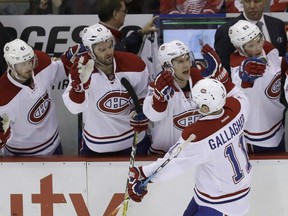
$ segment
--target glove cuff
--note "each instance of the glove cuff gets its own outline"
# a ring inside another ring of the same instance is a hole
[[[241,86],[243,88],[252,88],[254,84],[254,83],[242,81]]]
[[[158,112],[162,112],[166,110],[168,103],[167,101],[162,102],[158,100],[157,100],[155,96],[153,96],[153,100],[152,107]]]
[[[69,96],[72,101],[79,104],[83,103],[85,99],[85,91],[81,92],[77,92],[72,88],[69,93]]]

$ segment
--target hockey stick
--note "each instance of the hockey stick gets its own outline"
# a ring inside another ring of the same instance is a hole
[[[182,150],[191,142],[196,138],[195,134],[191,134],[186,141],[181,144],[177,145],[175,145],[168,153],[171,155],[153,172],[145,181],[141,182],[140,187],[141,188],[142,188],[146,187],[149,182],[153,179],[155,175],[167,165],[172,159],[177,157]]]
[[[143,188],[147,186],[147,185],[155,175],[167,165],[172,159],[177,157],[182,150],[191,142],[196,138],[195,134],[191,134],[185,142],[176,146],[172,149],[170,151],[170,156],[154,171],[146,180],[141,183],[140,187]],[[108,216],[115,216],[119,210],[126,201],[130,199],[128,195],[128,197],[125,196],[125,198],[123,202],[118,205],[118,207]]]
[[[135,106],[136,112],[138,114],[142,112],[142,108],[139,102],[137,94],[136,94],[134,89],[131,85],[129,81],[124,77],[121,80],[122,85],[125,87],[131,97],[133,101]],[[129,164],[129,170],[134,166],[135,157],[137,148],[138,138],[138,132],[134,131],[134,134],[132,147]],[[123,205],[122,216],[126,216],[128,208],[129,197],[128,193],[129,175],[129,171],[128,173],[128,174],[126,186],[124,199],[123,204],[121,202],[121,204],[117,212],[118,212],[121,206]]]

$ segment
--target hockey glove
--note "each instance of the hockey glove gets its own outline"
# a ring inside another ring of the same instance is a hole
[[[87,55],[80,56],[82,57],[76,59],[72,66],[70,70],[70,73],[72,81],[72,87],[76,92],[80,92],[80,93],[89,88],[91,77],[92,72],[94,69],[94,60],[89,58],[89,56]]]
[[[174,79],[171,72],[167,71],[163,71],[157,75],[154,81],[154,95],[155,99],[161,102],[166,102],[171,98],[173,97],[174,93],[174,91],[179,91],[174,84]]]
[[[147,193],[147,185],[142,185],[146,178],[142,170],[142,169],[141,165],[138,169],[138,167],[134,167],[130,168],[129,176],[128,193],[129,197],[134,201],[137,202],[141,202],[143,198]]]
[[[147,117],[145,116],[143,112],[137,114],[135,110],[130,113],[131,118],[130,121],[131,128],[132,127],[134,128],[132,129],[136,132],[146,131],[148,129],[148,125],[149,121]]]
[[[197,65],[199,69],[202,69],[201,75],[204,77],[214,78],[215,79],[223,83],[225,83],[227,80],[229,76],[229,75],[225,69],[222,65],[221,61],[218,55],[212,47],[207,44],[205,44],[202,48],[201,52],[206,62],[207,65],[208,66],[203,69],[203,64],[201,68],[199,68],[199,65]]]
[[[264,73],[266,68],[266,61],[262,59],[253,57],[252,57],[244,60],[239,67],[239,75],[242,80],[241,86],[244,88],[254,87],[253,86],[253,85],[256,79],[263,76]]]
[[[10,122],[9,118],[7,114],[2,114],[4,115],[0,116],[0,148],[4,147],[11,134]]]
[[[87,51],[84,45],[80,44],[76,44],[75,46],[69,48],[66,52],[62,54],[61,59],[65,67],[66,68],[70,69],[70,68],[73,64],[75,62],[76,58],[81,56],[87,53]]]

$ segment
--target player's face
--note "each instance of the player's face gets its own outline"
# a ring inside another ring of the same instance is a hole
[[[252,57],[259,57],[263,55],[263,49],[264,39],[262,35],[260,35],[243,45],[244,50],[247,55],[247,56]]]
[[[14,65],[15,72],[17,73],[18,77],[18,79],[25,80],[27,80],[31,78],[32,76],[34,63],[34,59],[29,59],[31,60],[28,60],[24,62],[18,63]]]
[[[113,40],[107,40],[109,41],[99,43],[93,46],[93,50],[94,54],[96,57],[97,61],[98,61],[102,64],[106,66],[111,66],[109,65],[113,64],[113,58],[114,44]]]
[[[189,80],[190,76],[190,69],[192,65],[191,60],[189,54],[185,54],[183,55],[178,57],[172,60],[172,64],[174,71],[175,74],[174,75],[180,80],[185,81]]]
[[[263,13],[266,2],[266,0],[242,0],[243,6],[243,10],[244,8],[245,13],[248,18],[249,19],[257,21],[260,20],[261,17]]]

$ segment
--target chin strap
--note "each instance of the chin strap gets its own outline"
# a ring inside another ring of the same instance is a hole
[[[19,76],[15,69],[12,69],[10,66],[9,68],[14,77],[20,81],[25,81],[28,79],[24,79]],[[9,70],[8,71],[9,73]]]

